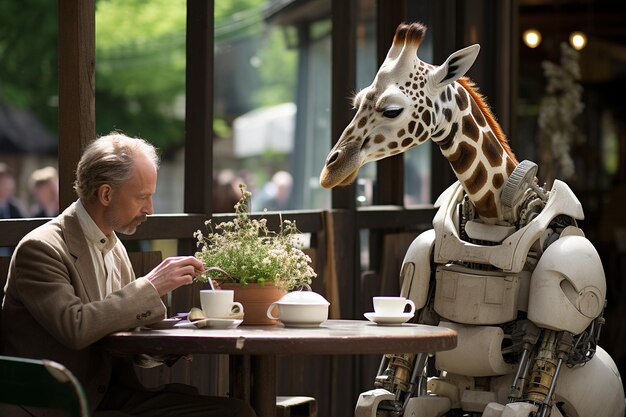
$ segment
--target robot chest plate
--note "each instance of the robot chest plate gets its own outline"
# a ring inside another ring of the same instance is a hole
[[[531,272],[525,271],[516,274],[500,272],[478,271],[451,264],[437,266],[436,272],[436,284],[434,306],[435,310],[440,316],[458,323],[484,325],[501,324],[515,319],[519,310],[526,310],[528,303],[528,291]]]

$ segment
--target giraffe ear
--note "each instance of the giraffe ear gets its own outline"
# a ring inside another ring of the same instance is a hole
[[[479,52],[480,48],[479,44],[475,44],[455,52],[448,57],[444,64],[432,70],[429,74],[429,82],[433,88],[437,88],[442,87],[455,81],[467,72],[474,62]]]

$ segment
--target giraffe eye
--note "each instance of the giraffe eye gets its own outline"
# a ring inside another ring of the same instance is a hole
[[[384,117],[392,119],[397,117],[402,113],[403,109],[404,108],[396,107],[390,107],[383,110],[382,114]]]

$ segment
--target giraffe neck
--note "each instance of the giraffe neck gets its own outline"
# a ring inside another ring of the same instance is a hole
[[[505,222],[511,221],[503,209],[500,198],[502,188],[513,170],[518,163],[511,151],[499,126],[484,101],[466,78],[445,87],[438,99],[435,109],[438,124],[434,127],[432,137],[434,142],[438,144],[444,157],[448,160],[452,168],[474,206],[480,218],[487,223]]]

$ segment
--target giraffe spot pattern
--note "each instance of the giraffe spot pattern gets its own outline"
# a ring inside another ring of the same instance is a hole
[[[448,150],[452,145],[455,136],[456,136],[458,128],[458,123],[453,123],[448,134],[445,138],[438,142],[438,143],[442,150]]]
[[[442,110],[445,118],[447,122],[450,122],[452,118],[452,111],[453,110],[446,108]]]
[[[404,136],[406,132],[405,129],[401,129],[397,132],[397,136],[400,137]]]
[[[427,111],[423,113],[422,119],[427,127],[428,126],[431,124],[431,113],[428,111]]]
[[[478,141],[480,132],[474,120],[470,115],[465,115],[462,120],[462,133],[467,137],[475,141]]]
[[[370,137],[368,136],[363,142],[362,146],[360,147],[363,149],[367,148],[369,145]]]
[[[484,187],[487,182],[488,176],[487,170],[482,162],[479,162],[476,167],[474,171],[470,177],[465,183],[467,190],[470,194],[474,195]]]
[[[415,130],[415,134],[416,138],[418,136],[423,132],[424,128],[423,124],[421,123],[419,123],[416,132]]]
[[[354,126],[350,126],[346,131],[345,133],[346,137],[347,135],[351,135],[354,129]]]
[[[414,130],[415,130],[416,122],[417,121],[413,120],[409,122],[408,127],[408,132],[411,134],[413,134]]]
[[[473,99],[471,101],[471,112],[479,126],[483,127],[486,126],[486,121],[483,114],[482,113],[477,105]]]
[[[385,137],[381,134],[377,134],[374,139],[374,143],[378,144],[383,142],[385,141]]]
[[[453,86],[449,85],[448,86],[446,89],[446,95],[447,101],[451,101],[452,99],[452,94],[451,89],[452,91],[452,87]]]
[[[437,103],[435,103],[434,108],[435,108],[435,112],[438,113],[439,113],[439,104]]]
[[[396,149],[392,151],[391,150],[390,155],[395,155],[401,153],[401,150],[397,149]]]
[[[496,189],[500,189],[504,183],[504,178],[502,174],[500,173],[498,173],[494,175],[492,181],[493,187]]]
[[[446,95],[446,92],[444,91],[442,91],[440,95],[440,100],[443,104],[444,103],[447,101]]]
[[[455,96],[456,102],[458,107],[460,111],[464,111],[467,108],[468,104],[468,100],[466,91],[460,86],[459,86],[457,90],[457,94]]]
[[[387,146],[391,149],[394,149],[398,147],[398,143],[395,141],[390,142]]]
[[[363,128],[367,122],[367,118],[366,117],[362,117],[359,121],[358,124],[358,128]]]
[[[499,143],[495,137],[491,132],[484,132],[483,136],[482,151],[485,156],[491,167],[497,167],[502,165],[502,149]]]
[[[441,128],[443,129],[441,129],[432,134],[433,139],[435,139],[442,135],[445,131],[445,129]]]
[[[422,143],[428,139],[428,132],[426,131],[417,139],[418,141],[418,143]]]
[[[495,201],[495,194],[491,191],[487,191],[484,196],[475,203],[476,208],[481,216],[489,218],[497,218],[498,213]]]
[[[449,160],[455,172],[460,175],[464,173],[469,169],[476,157],[476,148],[472,146],[465,142],[461,142],[458,146],[455,152],[448,157],[448,161]]]
[[[430,99],[431,98],[426,97],[426,104],[429,108],[432,107],[433,107],[432,102]]]
[[[407,148],[412,142],[413,144],[413,138],[409,137],[403,139],[401,143],[401,147],[403,148]]]
[[[516,165],[515,164],[510,158],[507,158],[506,165],[506,171],[509,176],[513,171],[514,170]]]

